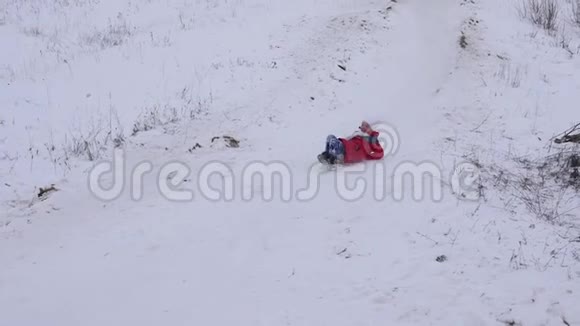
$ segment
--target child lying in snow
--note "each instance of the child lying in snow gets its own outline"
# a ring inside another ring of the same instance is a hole
[[[322,163],[329,164],[355,163],[367,160],[378,160],[383,158],[383,149],[378,140],[379,133],[373,130],[369,124],[364,120],[359,128],[363,135],[356,135],[346,139],[342,138],[338,138],[333,135],[328,136],[327,138],[325,151],[318,156],[318,160]]]

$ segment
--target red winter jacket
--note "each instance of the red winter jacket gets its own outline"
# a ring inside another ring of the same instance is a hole
[[[361,136],[357,136],[347,139],[340,138],[341,142],[343,143],[345,152],[344,159],[344,163],[354,163],[366,160],[378,160],[383,158],[384,154],[383,149],[378,140],[379,133],[376,131],[372,131],[367,135]]]

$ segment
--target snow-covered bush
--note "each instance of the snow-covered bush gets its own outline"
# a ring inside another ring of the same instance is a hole
[[[180,118],[176,108],[172,107],[152,107],[144,110],[143,112],[135,122],[133,126],[132,133],[133,136],[139,133],[151,130],[156,128],[156,127],[178,122]]]
[[[111,109],[108,117],[102,117],[86,126],[80,127],[75,130],[68,133],[65,138],[64,155],[66,157],[70,156],[83,158],[92,161],[100,159],[105,152],[111,148],[117,148],[123,146],[125,142],[125,134],[116,110]]]
[[[580,27],[580,0],[572,0],[571,6],[572,4],[571,15],[571,21],[575,24]]]
[[[519,9],[519,13],[521,17],[546,30],[551,31],[555,30],[557,26],[557,21],[560,9],[559,4],[556,0],[523,0],[523,1]]]
[[[500,199],[505,205],[506,210],[513,212],[520,203],[530,213],[541,220],[564,225],[574,223],[575,215],[571,214],[578,205],[578,196],[580,192],[580,178],[578,174],[578,151],[576,146],[563,146],[546,155],[535,158],[523,157],[515,155],[508,155],[505,162],[500,164],[495,162],[481,162],[474,154],[465,156],[471,163],[479,167],[481,174],[480,185],[482,190],[494,189],[501,194]],[[486,193],[481,197],[488,199]]]
[[[84,40],[88,45],[97,47],[102,50],[113,47],[119,46],[123,44],[130,38],[133,33],[134,28],[130,27],[126,20],[124,18],[122,14],[119,14],[116,18],[116,20],[109,20],[109,23],[106,29],[102,31],[97,31],[90,35],[84,37]]]
[[[177,93],[174,99],[162,104],[156,104],[150,107],[144,109],[134,123],[131,136],[134,136],[139,133],[151,130],[155,128],[177,123],[183,121],[193,120],[205,112],[207,112],[212,101],[212,96],[210,93],[207,98],[202,99],[198,96],[195,100],[191,91],[188,87],[184,87],[181,91]]]

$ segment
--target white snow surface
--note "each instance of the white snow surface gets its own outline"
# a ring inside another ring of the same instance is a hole
[[[531,157],[544,153],[551,137],[577,122],[580,102],[580,28],[565,20],[569,1],[562,0],[561,24],[555,33],[545,32],[519,17],[515,0],[293,0],[67,0],[0,0],[0,325],[465,325],[580,325],[580,238],[578,196],[572,196],[558,221],[542,221],[514,199],[489,187],[478,201],[459,199],[448,185],[455,166],[474,154],[482,162],[509,164],[504,154],[516,152]],[[315,162],[328,134],[349,135],[363,119],[388,124],[398,130],[399,148],[378,164],[385,169],[386,197],[378,201],[371,190],[377,177],[372,162],[327,171]],[[392,175],[398,165],[425,162],[438,165],[444,185],[442,200],[412,199],[412,184],[406,182],[404,200],[395,200]],[[115,138],[120,139],[127,158],[124,192],[114,200],[102,201],[88,190],[89,170],[98,162],[111,160]],[[283,161],[291,172],[294,194],[285,201],[277,189],[272,200],[263,200],[263,180],[248,185],[239,179],[250,163]],[[196,185],[198,174],[210,162],[226,163],[236,184],[233,200],[213,201],[203,196]],[[194,200],[179,203],[164,198],[155,183],[164,164],[175,161],[186,163],[192,173],[179,187],[194,190]],[[369,185],[361,199],[345,200],[336,191],[335,176],[356,169],[348,184],[353,187],[355,177]],[[131,200],[129,170],[145,160],[154,168],[143,180],[143,199]],[[314,199],[304,201],[293,195],[306,185],[313,170],[319,189]],[[240,148],[231,148],[211,139],[225,134],[240,140]],[[39,188],[54,184],[58,190],[42,200],[37,197]],[[563,36],[570,42],[571,54],[558,43]],[[252,201],[241,198],[244,191],[254,194]],[[459,46],[460,35],[466,35],[467,47]]]

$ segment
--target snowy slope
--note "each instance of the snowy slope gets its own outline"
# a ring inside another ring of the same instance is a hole
[[[85,1],[5,1],[0,14],[0,46],[7,51],[0,52],[0,172],[2,176],[0,223],[0,311],[4,325],[202,325],[545,325],[580,324],[580,277],[577,211],[572,201],[565,221],[547,224],[518,204],[506,205],[505,195],[490,188],[479,201],[458,200],[452,177],[456,165],[476,156],[481,163],[508,161],[499,154],[512,151],[539,153],[552,135],[570,126],[580,91],[579,58],[552,44],[553,37],[520,20],[512,2],[499,0],[475,1],[301,1]],[[397,146],[379,165],[368,163],[328,171],[314,163],[327,134],[349,135],[363,118],[377,123]],[[115,138],[126,153],[124,187],[118,199],[101,201],[87,187],[91,167],[100,160],[111,160]],[[267,200],[266,181],[244,182],[247,167],[283,161],[293,185],[286,199],[274,181],[273,199]],[[183,162],[192,172],[179,187],[193,191],[193,200],[179,202],[166,199],[156,184],[168,162]],[[409,162],[437,168],[443,198],[435,198],[439,188],[397,181],[397,172]],[[231,201],[206,198],[200,175],[213,162],[227,166],[226,177],[210,179],[213,187],[232,180],[234,186]],[[129,171],[145,161],[153,168],[143,179],[143,197],[135,201]],[[349,187],[364,181],[367,189],[355,200],[345,199],[338,183],[346,172]],[[37,188],[53,183],[59,190],[43,201],[36,198]],[[231,148],[212,138],[227,135],[240,140],[240,148]],[[384,193],[377,199],[377,167],[383,171]],[[298,193],[315,182],[313,195],[305,199]],[[469,46],[462,50],[457,39],[463,31]],[[569,25],[567,32],[575,43],[580,32]],[[413,190],[421,190],[423,198],[413,199]]]

